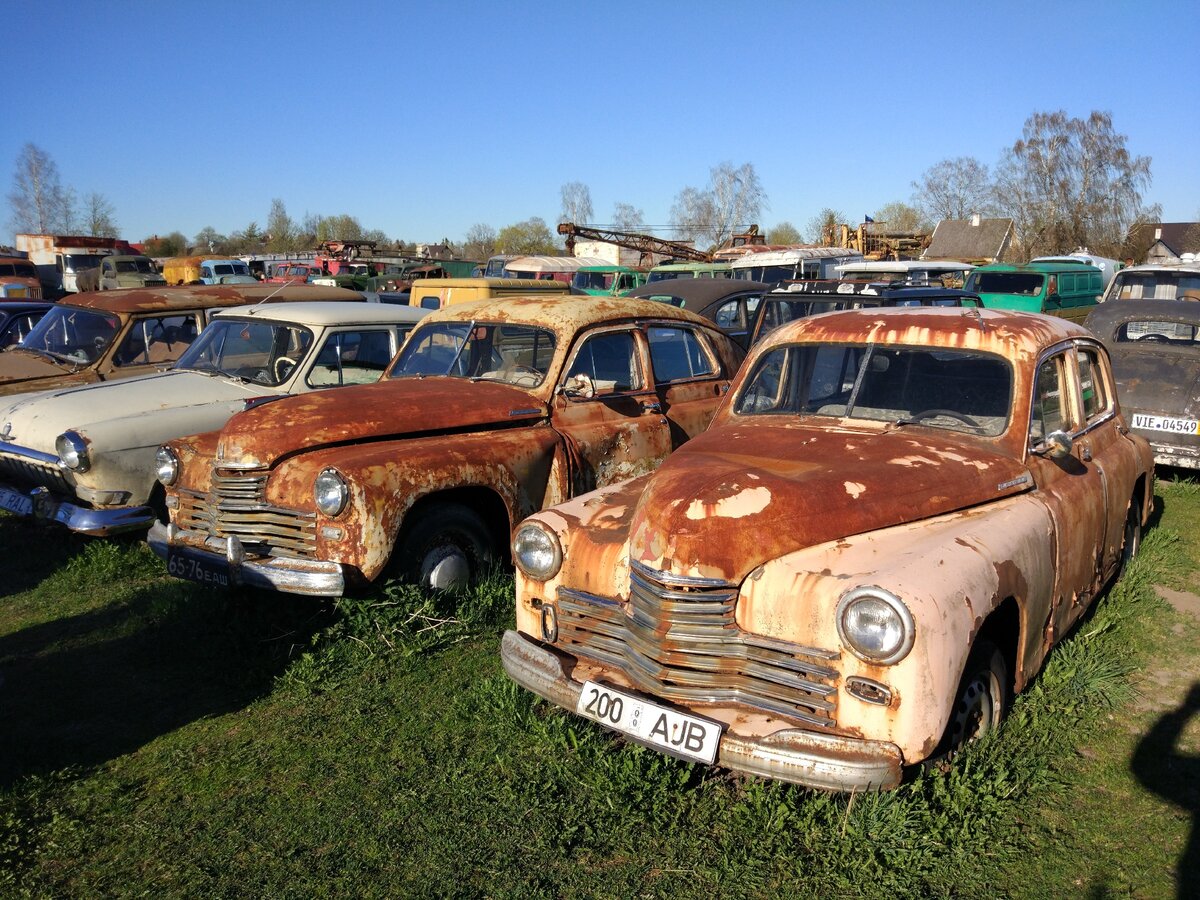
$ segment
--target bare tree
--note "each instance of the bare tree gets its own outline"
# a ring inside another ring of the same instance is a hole
[[[895,201],[880,207],[873,215],[875,222],[885,226],[883,230],[887,232],[926,233],[933,231],[931,225],[921,211],[915,207],[899,201]]]
[[[783,221],[772,227],[766,234],[767,244],[790,245],[803,243],[803,239],[798,229],[788,221]]]
[[[119,229],[115,221],[115,212],[114,208],[104,195],[94,191],[85,196],[83,202],[83,216],[85,229],[89,235],[98,236],[116,237]]]
[[[914,198],[927,219],[935,223],[944,219],[962,220],[974,214],[990,215],[994,213],[994,193],[987,166],[972,157],[959,157],[940,161],[926,171],[919,182],[912,182],[916,194]]]
[[[296,228],[286,209],[285,202],[278,198],[271,201],[266,227],[268,239],[268,250],[275,252],[288,252],[295,249],[294,243],[296,235]]]
[[[1081,245],[1108,256],[1118,254],[1131,224],[1147,214],[1142,205],[1142,192],[1151,185],[1150,157],[1130,155],[1125,145],[1126,137],[1113,131],[1111,114],[1094,110],[1087,119],[1069,118],[1064,111],[1035,113],[1026,121],[1021,138],[1005,154],[996,174],[996,205],[1014,220],[1014,242],[1025,256],[1070,251]]]
[[[562,209],[559,222],[586,223],[593,221],[593,207],[589,188],[581,182],[573,181],[562,185],[561,191]]]
[[[613,228],[617,230],[633,231],[644,226],[644,214],[642,210],[626,202],[617,202],[614,206],[612,217]]]
[[[462,245],[462,253],[467,259],[485,260],[495,253],[497,234],[494,228],[484,223],[477,223],[468,230]]]
[[[45,233],[68,231],[72,216],[72,199],[69,191],[63,188],[56,164],[46,151],[32,143],[26,143],[17,157],[12,190],[8,195],[11,211],[10,223],[16,232]]]
[[[816,244],[823,244],[832,243],[836,238],[837,227],[847,221],[846,215],[841,211],[826,207],[822,209],[818,214],[809,220],[806,229],[806,234],[810,242]]]
[[[757,221],[768,202],[752,163],[745,163],[735,169],[731,162],[722,162],[710,170],[709,186],[704,190],[686,186],[677,194],[671,210],[671,223],[679,235],[686,239],[707,241],[713,246],[719,246],[729,239],[737,228]]]

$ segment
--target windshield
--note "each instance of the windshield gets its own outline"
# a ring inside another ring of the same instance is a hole
[[[1041,293],[1046,276],[1036,273],[1010,272],[985,272],[975,271],[968,277],[965,289],[970,292],[984,294],[1004,294],[1035,297]]]
[[[152,261],[148,259],[139,259],[137,260],[117,260],[116,265],[118,272],[127,273],[137,272],[142,273],[153,273],[158,272]]]
[[[79,364],[91,363],[98,359],[112,342],[121,326],[120,319],[115,315],[65,306],[55,306],[45,314],[22,344],[22,348],[45,354],[62,361]]]
[[[71,272],[78,272],[99,266],[107,254],[95,255],[80,254],[78,255],[66,255],[64,258],[64,266],[66,271]]]
[[[261,384],[276,386],[284,382],[302,361],[312,342],[312,334],[306,328],[266,321],[248,321],[218,318],[208,325],[178,362],[175,367],[200,371],[219,372],[232,377],[248,379]]]
[[[1007,425],[1012,393],[1012,370],[1003,358],[989,354],[919,347],[831,344],[796,344],[777,347],[762,356],[739,393],[735,411],[744,416],[777,415],[837,417],[926,426],[985,436],[1001,435]]]
[[[526,388],[537,387],[545,380],[556,348],[555,335],[546,329],[523,325],[457,322],[444,322],[418,328],[409,339],[389,377],[393,378],[432,375],[500,381]]]
[[[573,287],[583,290],[595,290],[608,291],[612,286],[617,273],[593,272],[577,272],[573,277],[571,283]]]
[[[1108,299],[1179,299],[1200,300],[1200,272],[1154,271],[1132,272],[1124,271],[1116,274]]]
[[[0,276],[12,276],[35,279],[38,277],[36,270],[32,264],[18,263],[0,263]]]

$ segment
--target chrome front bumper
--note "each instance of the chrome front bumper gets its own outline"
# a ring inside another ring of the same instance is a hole
[[[170,572],[173,560],[196,560],[211,566],[227,565],[230,585],[238,584],[290,593],[321,596],[341,596],[345,589],[345,578],[341,565],[335,562],[282,557],[247,558],[244,548],[236,537],[221,538],[156,522],[147,534],[147,541],[152,550],[167,562]],[[178,577],[187,577],[172,571]]]
[[[900,783],[903,760],[899,747],[889,742],[856,739],[796,729],[784,729],[763,737],[744,737],[727,731],[721,736],[716,764],[736,771],[826,790],[849,792],[874,791],[895,787]],[[582,686],[568,676],[565,664],[568,658],[515,631],[505,631],[501,648],[502,664],[509,677],[534,693],[570,711],[575,710]]]
[[[44,486],[24,491],[0,484],[0,508],[19,516],[41,522],[57,522],[78,533],[101,537],[147,528],[155,519],[155,512],[149,506],[121,507],[106,509],[96,509],[78,505],[57,497]]]

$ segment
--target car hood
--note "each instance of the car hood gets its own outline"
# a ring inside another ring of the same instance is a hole
[[[659,570],[738,583],[761,564],[797,550],[846,537],[967,508],[1031,488],[1033,479],[1022,462],[997,452],[988,442],[918,426],[848,429],[833,425],[775,424],[730,424],[703,433],[670,457],[651,478],[631,522],[630,559]]]
[[[218,446],[218,457],[226,463],[268,467],[282,457],[327,446],[451,431],[455,432],[504,427],[546,416],[545,403],[527,391],[506,384],[441,377],[420,378],[410,377],[284,398],[237,414],[226,425]]]
[[[1119,400],[1122,410],[1127,413],[1134,410],[1170,416],[1196,418],[1200,413],[1200,353],[1183,353],[1172,351],[1155,352],[1151,349],[1144,352],[1113,353],[1113,369],[1119,385]]]
[[[61,362],[31,351],[15,348],[0,353],[0,384],[4,384],[56,376],[70,373],[86,366],[76,366],[69,363]]]
[[[86,437],[98,424],[120,420],[136,420],[137,432],[167,411],[182,411],[192,408],[204,408],[217,404],[240,403],[248,398],[276,394],[277,390],[254,384],[186,370],[174,370],[139,377],[19,395],[0,402],[0,431],[8,427],[9,441],[32,449],[53,451],[55,439],[66,430],[77,430]]]

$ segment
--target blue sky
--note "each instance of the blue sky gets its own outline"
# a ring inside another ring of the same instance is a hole
[[[667,225],[672,199],[685,186],[705,187],[712,165],[753,163],[770,200],[763,226],[789,220],[802,229],[823,206],[841,210],[853,221],[891,201],[910,201],[913,182],[940,159],[971,155],[992,167],[1032,112],[1064,109],[1073,117],[1108,109],[1131,154],[1151,156],[1153,181],[1145,200],[1162,204],[1165,221],[1200,220],[1200,78],[1197,67],[1200,3],[856,3],[512,3],[502,4],[131,2],[111,6],[43,0],[10,6],[0,70],[10,94],[0,138],[0,178],[8,195],[17,155],[30,140],[53,156],[64,184],[109,198],[124,237],[135,240],[177,229],[189,237],[208,224],[225,233],[265,222],[272,198],[283,199],[292,218],[347,213],[404,241],[460,240],[475,222],[498,228],[534,216],[555,222],[563,183],[579,180],[589,186],[598,222],[607,222],[618,200],[642,208],[648,225]]]

